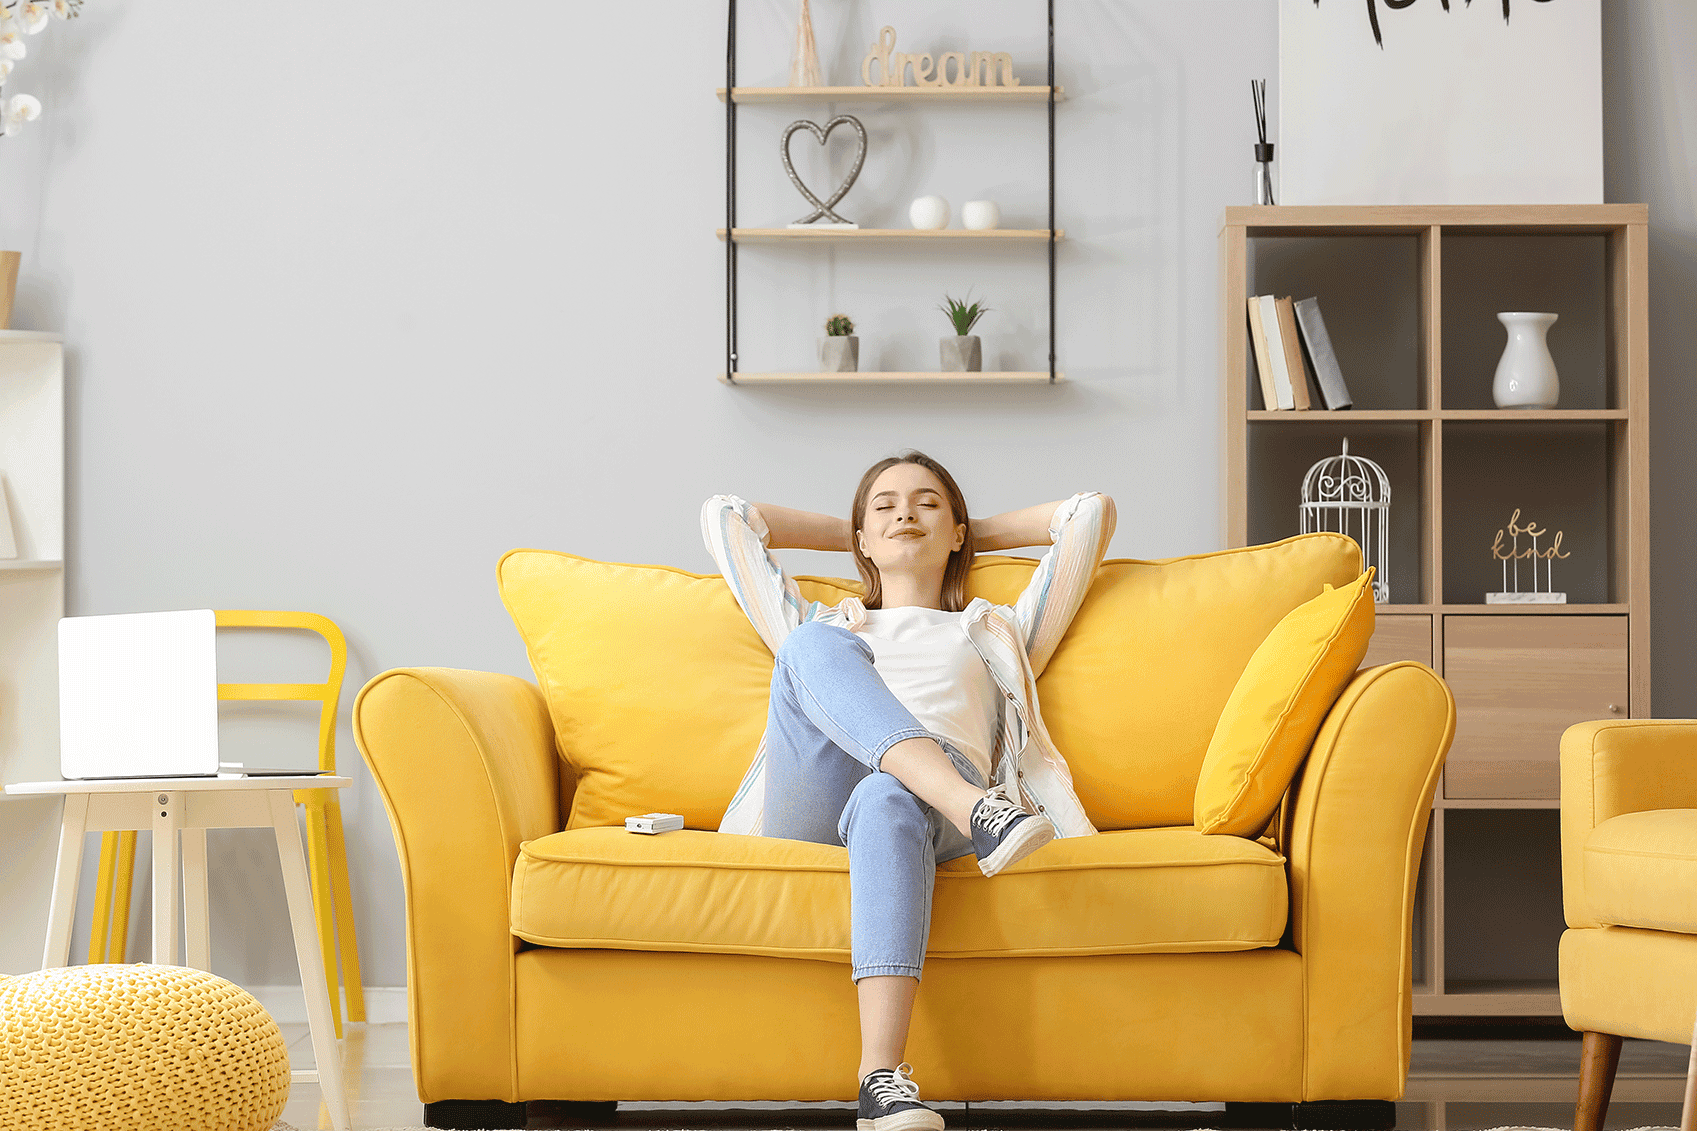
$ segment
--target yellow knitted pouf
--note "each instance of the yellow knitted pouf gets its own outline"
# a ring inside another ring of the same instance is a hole
[[[84,1131],[98,1127],[146,1131],[268,1131],[277,1121],[289,1094],[290,1074],[286,1044],[276,1023],[251,994],[207,972],[171,966],[107,964],[50,969],[15,977],[0,976],[0,1131]]]

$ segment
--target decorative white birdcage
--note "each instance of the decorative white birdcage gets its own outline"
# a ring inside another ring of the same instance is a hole
[[[1340,456],[1326,458],[1314,464],[1307,472],[1301,488],[1300,532],[1339,532],[1355,540],[1362,549],[1364,566],[1377,567],[1373,584],[1376,603],[1389,603],[1388,534],[1391,490],[1385,471],[1373,460],[1351,455],[1346,437]]]

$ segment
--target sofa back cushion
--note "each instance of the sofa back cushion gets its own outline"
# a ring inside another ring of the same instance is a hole
[[[1190,825],[1201,764],[1226,702],[1257,647],[1288,612],[1321,593],[1324,585],[1342,586],[1361,574],[1361,552],[1354,541],[1338,534],[1308,534],[1265,545],[1159,561],[1105,561],[1091,591],[1038,682],[1042,719],[1072,772],[1075,791],[1098,829]]]
[[[658,566],[606,563],[552,551],[512,550],[497,569],[502,597],[520,632],[553,720],[559,753],[578,777],[567,829],[622,823],[624,817],[654,810],[682,814],[689,828],[716,829],[764,731],[772,658],[719,577]],[[1225,703],[1254,650],[1283,616],[1330,584],[1342,586],[1361,572],[1359,550],[1350,539],[1321,533],[1261,546],[1158,562],[1108,561],[1038,683],[1043,720],[1072,770],[1075,788],[1093,822],[1102,829],[1189,825],[1201,762]],[[967,593],[1004,605],[1016,600],[1036,565],[1031,559],[984,557],[974,565]],[[798,577],[804,598],[831,604],[862,591],[857,581]]]

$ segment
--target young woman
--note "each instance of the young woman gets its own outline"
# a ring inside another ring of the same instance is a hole
[[[936,864],[974,853],[985,876],[993,876],[1054,838],[1095,833],[1072,789],[1070,773],[1042,726],[1034,684],[1088,590],[1114,530],[1113,500],[1096,492],[974,521],[951,474],[923,453],[909,451],[874,464],[861,479],[847,520],[721,495],[707,501],[702,514],[704,539],[739,604],[776,657],[766,734],[719,830],[845,845],[850,856],[852,968],[860,1006],[862,1042],[858,1131],[942,1131],[942,1117],[922,1103],[903,1056],[929,930]],[[783,547],[852,552],[867,594],[830,606],[807,601],[769,552]],[[964,597],[975,551],[1049,545],[1024,592],[1012,607]]]

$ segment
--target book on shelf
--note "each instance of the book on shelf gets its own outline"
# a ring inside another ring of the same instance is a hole
[[[1283,341],[1279,328],[1276,297],[1271,295],[1263,295],[1257,297],[1261,326],[1266,342],[1269,365],[1276,396],[1276,403],[1268,406],[1280,410],[1292,410],[1296,407],[1293,388]]]
[[[1306,411],[1314,407],[1309,388],[1309,381],[1291,298],[1287,296],[1276,299],[1276,314],[1280,338],[1291,385],[1295,410]]]
[[[1351,408],[1352,399],[1340,369],[1317,299],[1310,297],[1295,302],[1293,307],[1295,317],[1314,377],[1326,409],[1335,410]]]
[[[1247,313],[1257,374],[1262,392],[1265,409],[1273,410],[1280,407],[1274,385],[1266,337],[1262,322],[1259,296],[1250,296],[1247,301]]]

